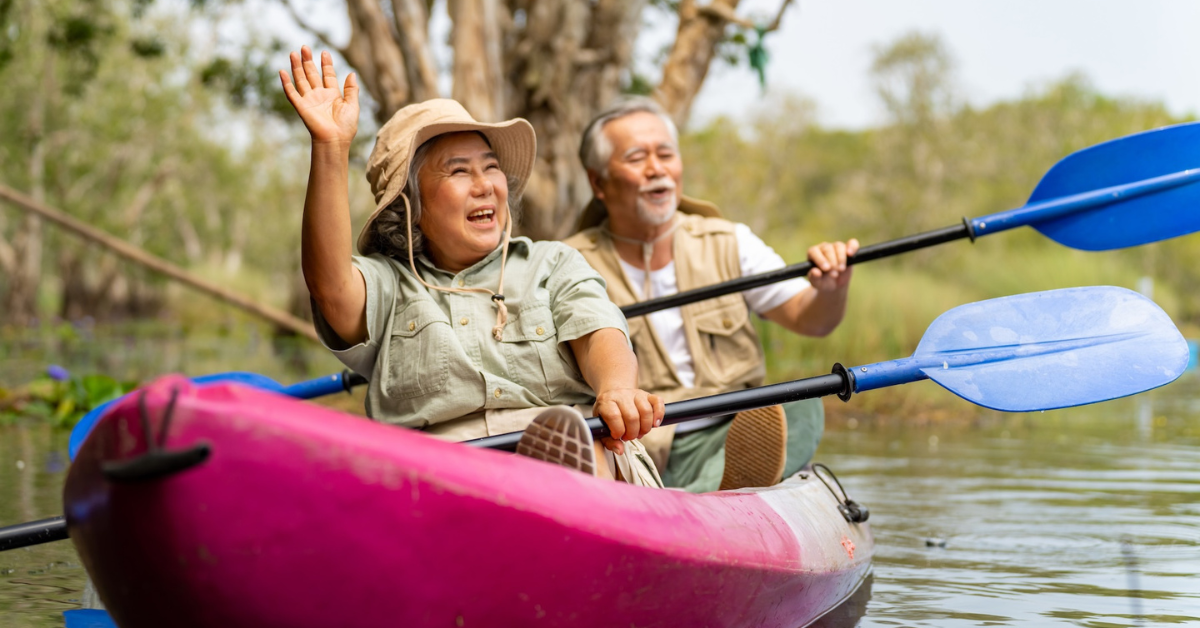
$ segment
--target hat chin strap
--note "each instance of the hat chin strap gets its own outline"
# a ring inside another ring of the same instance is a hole
[[[408,254],[411,270],[420,283],[428,289],[456,293],[466,293],[473,292],[489,294],[497,307],[497,315],[496,324],[492,329],[492,335],[498,341],[502,341],[504,329],[508,320],[508,312],[503,293],[503,288],[507,255],[511,238],[512,221],[510,212],[505,228],[498,288],[496,292],[486,288],[473,288],[442,287],[429,284],[422,277],[416,268],[413,247],[412,215],[410,203],[406,194],[401,193],[406,207],[406,216],[408,239]]]

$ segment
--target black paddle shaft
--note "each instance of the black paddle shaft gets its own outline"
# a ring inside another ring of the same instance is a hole
[[[622,307],[621,312],[629,319],[660,311],[759,287],[807,275],[815,267],[811,260],[773,271],[744,277]],[[974,234],[968,220],[964,218],[962,224],[914,235],[864,247],[847,259],[847,264],[852,265],[933,246],[939,244],[965,238],[974,239]]]
[[[662,425],[669,425],[706,417],[723,415],[795,401],[837,394],[847,400],[853,387],[853,377],[838,364],[832,374],[820,376],[666,404]],[[523,432],[504,434],[465,441],[468,445],[514,452]],[[600,418],[594,417],[587,420],[588,425],[595,437],[602,438],[611,435]]]
[[[64,515],[0,528],[0,551],[20,548],[55,541],[67,539],[68,533]]]

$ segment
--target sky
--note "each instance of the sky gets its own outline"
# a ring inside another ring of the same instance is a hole
[[[1013,98],[1077,71],[1085,74],[1103,94],[1161,101],[1175,114],[1200,113],[1200,0],[793,0],[779,30],[768,35],[768,94],[763,93],[752,70],[715,63],[694,105],[691,121],[693,127],[722,114],[737,120],[749,114],[767,95],[797,93],[817,102],[819,122],[829,127],[862,128],[884,122],[884,112],[868,81],[873,49],[914,30],[940,36],[956,62],[955,77],[960,96],[976,106]],[[637,47],[643,59],[650,59],[675,37],[675,24],[662,13],[650,10]],[[344,41],[349,31],[341,2],[294,0],[298,6],[309,8],[312,21],[325,25],[337,41]],[[283,25],[290,22],[283,10],[273,3],[251,3],[295,45],[311,41],[311,36]],[[738,15],[770,21],[783,0],[741,0]],[[430,24],[431,40],[444,43],[451,27],[442,1],[438,1]],[[450,54],[448,47],[435,45],[435,51],[444,63]],[[448,75],[442,88],[449,92]]]
[[[1200,2],[1187,0],[1011,0],[793,0],[780,29],[768,36],[768,93],[795,92],[817,101],[819,122],[833,127],[860,128],[883,122],[883,110],[867,78],[873,48],[914,30],[939,35],[956,61],[955,77],[961,96],[977,106],[1015,97],[1075,71],[1083,72],[1103,94],[1161,101],[1175,114],[1200,113]],[[752,110],[765,96],[749,68],[714,67],[694,105],[691,122],[696,125],[722,114],[737,119]],[[743,0],[737,13],[770,18],[779,6],[779,0]],[[652,25],[640,43],[644,50],[674,33],[671,25]]]

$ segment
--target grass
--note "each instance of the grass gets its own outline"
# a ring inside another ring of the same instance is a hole
[[[893,260],[881,260],[855,268],[846,317],[836,331],[826,338],[803,338],[764,321],[757,322],[767,356],[768,381],[775,382],[828,373],[835,361],[850,366],[911,356],[928,326],[943,312],[963,304],[1016,294],[1069,287],[1111,285],[1134,289],[1140,277],[1137,255],[1128,251],[1087,253],[1032,239],[1041,237],[1033,234],[1033,238],[1015,237],[1013,242],[1003,242],[1004,235],[979,240],[973,246],[963,243],[946,245]],[[905,416],[917,414],[974,417],[989,413],[952,395],[929,381],[873,391],[855,398],[844,408],[838,401],[826,402],[830,411]],[[1170,286],[1156,283],[1153,298],[1175,320],[1181,298]],[[789,262],[804,259],[806,247],[776,242],[775,247]],[[1181,329],[1186,337],[1200,336],[1200,330],[1185,325]]]

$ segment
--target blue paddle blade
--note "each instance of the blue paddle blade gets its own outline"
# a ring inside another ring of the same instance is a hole
[[[1055,290],[990,300],[957,307],[938,317],[927,331],[912,358],[922,374],[965,399],[995,410],[1016,412],[1055,409],[1115,399],[1165,385],[1183,373],[1189,361],[1189,347],[1168,316],[1155,303],[1135,292],[1115,286]]]
[[[1200,168],[1200,122],[1178,125],[1131,135],[1080,150],[1059,161],[1043,178],[1030,197],[1028,205],[1158,178]],[[1030,224],[1043,234],[1061,244],[1082,250],[1097,251],[1124,248],[1160,241],[1200,230],[1200,185],[1192,178],[1189,183],[1165,188],[1109,204]]]
[[[1189,347],[1167,315],[1150,300],[1132,291],[1113,287],[1065,289],[1007,297],[965,305],[946,312],[932,323],[912,357],[852,368],[856,393],[928,378],[975,404],[1002,411],[1038,411],[1094,403],[1146,391],[1173,381],[1187,368]]]

